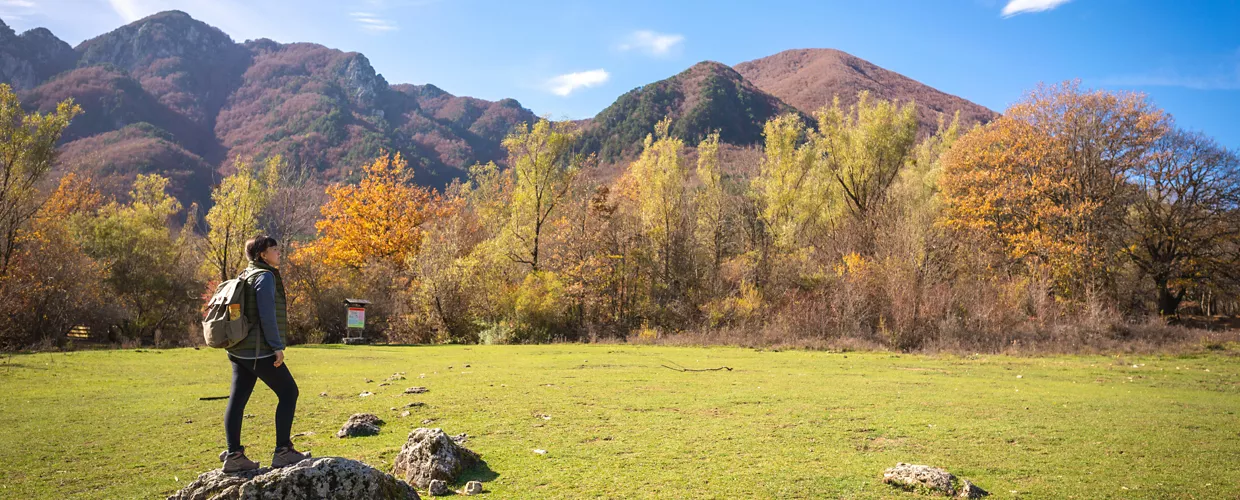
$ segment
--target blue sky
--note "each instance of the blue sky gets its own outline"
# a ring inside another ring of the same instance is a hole
[[[1240,0],[862,0],[662,1],[332,0],[0,0],[0,17],[19,31],[44,25],[72,45],[158,10],[180,9],[227,32],[238,41],[266,36],[281,42],[307,41],[365,54],[390,83],[432,83],[452,93],[494,99],[513,96],[538,114],[561,118],[591,117],[625,91],[672,75],[703,59],[734,64],[792,48],[827,47],[839,49],[948,92],[1000,111],[1038,83],[1080,78],[1086,87],[1141,91],[1176,117],[1182,127],[1204,131],[1228,147],[1240,149]]]

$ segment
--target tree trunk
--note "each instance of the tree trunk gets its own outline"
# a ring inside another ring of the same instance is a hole
[[[1173,294],[1165,282],[1159,284],[1158,310],[1160,315],[1165,316],[1170,316],[1175,315],[1186,291],[1182,288],[1177,292]]]

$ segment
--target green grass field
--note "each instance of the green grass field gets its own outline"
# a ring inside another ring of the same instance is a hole
[[[971,357],[606,345],[552,345],[548,346],[294,347],[287,361],[302,391],[294,433],[314,432],[294,440],[318,456],[343,456],[387,470],[409,431],[428,418],[450,434],[469,433],[468,447],[482,454],[488,465],[460,480],[481,479],[491,498],[917,498],[880,483],[882,470],[900,461],[941,466],[990,490],[993,498],[1233,498],[1240,496],[1240,362],[1237,347],[1202,355],[1129,357]],[[0,362],[0,498],[151,498],[169,494],[218,464],[225,401],[200,401],[199,397],[227,395],[230,365],[221,351],[181,349],[15,355]],[[268,463],[273,439],[274,395],[260,383],[247,410],[244,439],[252,457]],[[374,412],[388,422],[379,436],[338,440],[333,433],[354,412]],[[690,368],[733,367],[734,371],[676,372],[660,366],[674,363]],[[427,403],[404,419],[388,408],[414,401]],[[378,383],[399,370],[409,378],[381,388]],[[405,387],[427,385],[429,394],[403,395]]]

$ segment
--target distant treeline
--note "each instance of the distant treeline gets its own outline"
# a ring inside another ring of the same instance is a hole
[[[170,227],[183,209],[167,192],[167,178],[140,175],[127,202],[102,200],[87,179],[71,174],[47,180],[59,134],[77,112],[68,102],[52,115],[25,115],[9,89],[2,88],[5,183],[0,198],[2,346],[10,349],[59,343],[73,326],[86,325],[100,341],[192,343],[203,296],[243,268],[242,242],[263,231],[286,244],[283,271],[290,298],[291,338],[298,342],[336,341],[344,334],[344,297],[369,298],[368,336],[392,342],[527,342],[672,338],[752,344],[829,345],[843,343],[901,349],[1001,350],[1014,345],[1051,344],[1067,350],[1183,340],[1186,330],[1165,326],[1177,316],[1236,314],[1240,280],[1240,158],[1199,133],[1184,131],[1140,94],[1086,90],[1073,82],[1037,88],[991,123],[970,127],[945,116],[936,133],[919,141],[913,104],[860,96],[856,106],[827,105],[811,117],[786,113],[765,123],[761,148],[722,145],[717,132],[689,148],[664,119],[648,132],[638,156],[618,166],[581,153],[583,130],[546,120],[521,125],[504,140],[508,165],[476,164],[468,178],[441,191],[416,186],[401,155],[383,156],[364,166],[358,183],[321,186],[279,157],[235,160],[229,174],[214,190],[204,226]]]

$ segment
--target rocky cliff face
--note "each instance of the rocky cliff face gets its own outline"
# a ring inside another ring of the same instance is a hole
[[[239,84],[239,77],[249,63],[249,53],[221,31],[178,11],[172,11],[153,15],[82,43],[75,49],[79,54],[78,66],[112,65],[128,72],[150,93],[171,109],[195,122],[209,127],[231,90]]]
[[[55,37],[49,30],[42,28],[32,29],[18,36],[9,26],[0,21],[0,80],[19,90],[32,88],[42,81],[71,68],[76,64],[77,55],[69,45]]]

